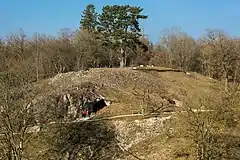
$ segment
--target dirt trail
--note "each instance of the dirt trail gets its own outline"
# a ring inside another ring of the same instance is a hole
[[[92,119],[80,120],[77,121],[77,120],[69,122],[62,122],[62,124],[70,124],[77,123],[92,122],[108,120],[114,120],[123,118],[132,117],[137,117],[148,118],[162,116],[161,120],[167,120],[173,117],[174,114],[181,113],[185,113],[188,111],[183,111],[179,112],[164,112],[161,114],[153,113],[148,115],[138,114],[121,115],[108,117]],[[31,127],[26,130],[28,130],[27,133],[32,133],[39,132],[40,130],[40,126],[36,126],[38,125]],[[210,112],[214,110],[202,110],[192,109],[192,112]],[[56,124],[56,122],[51,122],[46,125]],[[17,135],[21,133],[19,133],[14,133],[14,135]],[[5,134],[0,134],[2,136]]]

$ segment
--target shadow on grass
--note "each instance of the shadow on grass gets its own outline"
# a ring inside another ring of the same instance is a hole
[[[87,160],[102,160],[115,159],[120,156],[121,150],[117,144],[115,138],[116,136],[114,127],[110,123],[102,122],[83,122],[85,123],[65,124],[59,124],[54,130],[52,136],[48,136],[47,140],[50,145],[52,149],[55,153],[51,153],[51,155],[58,155],[56,158],[72,160],[82,159]]]

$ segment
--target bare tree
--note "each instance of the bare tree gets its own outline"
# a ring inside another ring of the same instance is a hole
[[[224,33],[223,31],[215,30],[209,30],[208,29],[207,34],[204,38],[203,36],[203,42],[205,46],[203,51],[202,49],[203,56],[204,55],[208,56],[204,59],[208,61],[207,62],[206,66],[207,70],[209,76],[220,79],[223,79],[225,83],[225,89],[227,92],[228,88],[228,84],[229,76],[231,76],[234,69],[239,56],[238,57],[237,49],[237,45],[235,41]]]
[[[110,64],[108,63],[114,64],[114,62],[112,62],[114,59],[113,52],[109,49],[110,50],[106,50],[106,46],[105,48],[102,44],[103,43],[101,38],[102,38],[100,34],[94,33],[90,33],[83,31],[78,31],[76,34],[73,42],[77,52],[76,62],[76,66],[77,70],[78,70],[90,67],[100,67],[107,66]]]
[[[194,53],[196,48],[196,44],[194,39],[189,36],[179,28],[172,28],[168,30],[166,30],[164,31],[160,41],[159,47],[163,49],[165,51],[164,52],[168,53],[168,59],[170,66],[170,67],[179,69],[184,70],[189,70],[190,68],[190,61]]]
[[[70,160],[75,160],[79,159],[90,160],[90,159],[95,160],[100,159],[104,160],[117,158],[122,152],[117,143],[115,139],[116,135],[114,128],[110,123],[100,122],[82,122],[84,123],[63,124],[59,123],[56,127],[56,130],[46,138],[46,139],[51,147],[47,151],[42,154],[40,159],[48,158],[61,159],[66,158]]]
[[[0,146],[2,159],[9,159],[20,160],[24,158],[24,154],[25,150],[34,134],[34,131],[28,130],[35,125],[34,113],[31,110],[30,106],[25,96],[27,91],[23,87],[15,86],[15,80],[21,80],[21,77],[14,78],[12,74],[7,72],[6,74],[2,73],[0,80],[0,119]]]
[[[224,91],[219,94],[204,96],[197,100],[191,101],[186,102],[184,107],[187,112],[179,115],[184,118],[183,124],[185,128],[183,136],[193,143],[190,147],[194,149],[193,154],[195,158],[200,160],[219,159],[235,159],[237,146],[236,143],[239,143],[239,138],[235,136],[232,132],[229,132],[229,130],[234,130],[238,125],[238,117],[239,112],[236,112],[236,108],[239,103],[239,93],[235,91],[231,91],[229,94]]]

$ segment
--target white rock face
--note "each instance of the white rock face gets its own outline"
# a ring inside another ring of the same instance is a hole
[[[175,103],[177,107],[182,107],[182,102],[175,99],[172,100],[175,102]]]
[[[172,117],[170,116],[166,117],[154,117],[146,119],[137,120],[133,121],[128,121],[120,120],[112,121],[116,128],[117,132],[117,139],[119,142],[119,144],[117,144],[127,150],[128,149],[133,145],[134,145],[146,139],[147,138],[155,136],[159,134],[163,131],[163,122],[170,119]]]
[[[106,105],[108,106],[112,103],[109,101],[107,101],[105,100]]]
[[[40,126],[35,126],[28,128],[26,132],[29,133],[33,133],[41,131],[40,130]]]

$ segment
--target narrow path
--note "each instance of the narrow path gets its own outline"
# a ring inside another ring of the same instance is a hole
[[[153,68],[155,67],[151,68],[139,67],[133,67],[132,70],[147,71],[151,72],[149,71],[157,72],[182,72],[186,74],[190,74],[187,72],[182,70],[174,69],[163,69]]]
[[[176,114],[181,113],[185,113],[189,111],[182,111],[178,112],[172,112],[154,113],[146,115],[142,114],[136,114],[120,115],[108,117],[92,119],[81,120],[77,120],[69,122],[63,122],[60,124],[70,124],[79,123],[90,122],[94,122],[108,120],[119,119],[129,117],[136,117],[149,118],[153,117],[162,116],[161,118],[162,120],[166,120],[172,118],[173,115]],[[32,133],[39,132],[40,130],[40,126],[36,125],[37,126],[30,127],[27,132],[28,133]],[[202,110],[192,109],[192,112],[210,112],[214,110]],[[56,124],[56,122],[51,122],[46,125]],[[15,135],[19,135],[21,133],[12,133]],[[5,134],[1,134],[0,132],[0,136],[2,136]]]

